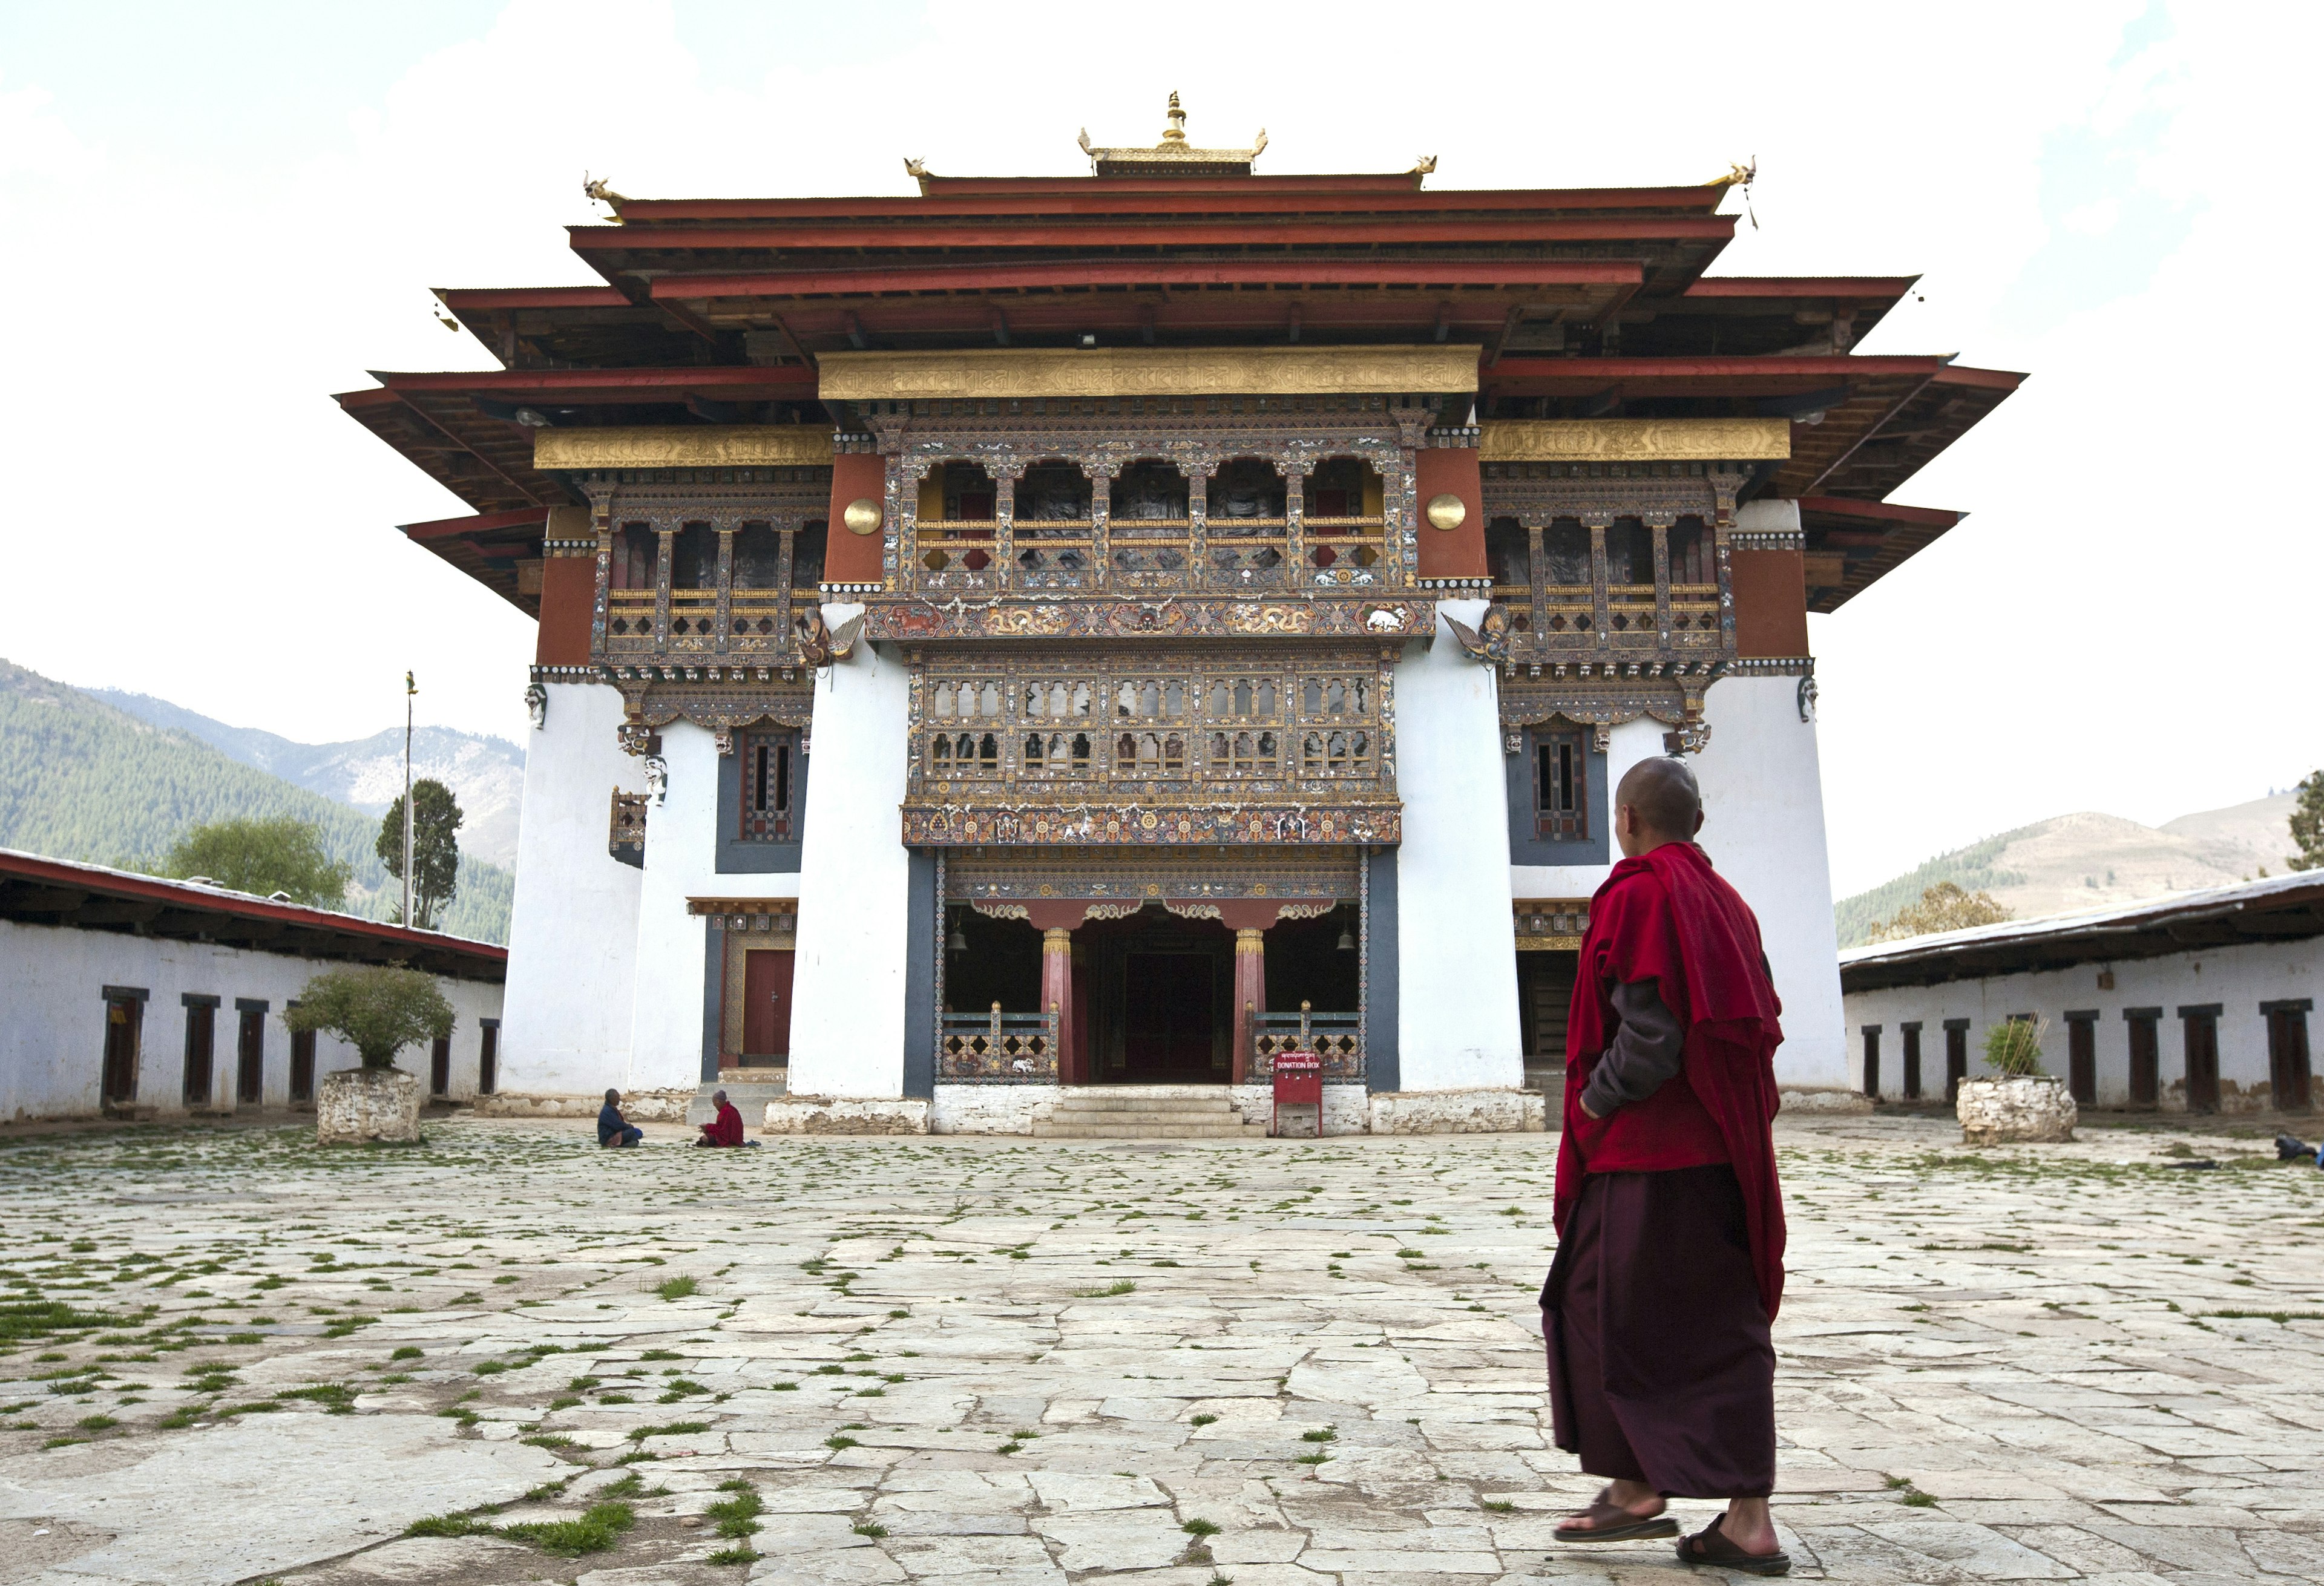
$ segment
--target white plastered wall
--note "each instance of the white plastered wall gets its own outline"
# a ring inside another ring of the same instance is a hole
[[[1783,1009],[1784,1040],[1775,1063],[1780,1084],[1806,1088],[1844,1087],[1849,1083],[1814,724],[1801,720],[1797,677],[1730,677],[1716,682],[1705,696],[1705,717],[1712,731],[1709,744],[1693,763],[1703,790],[1705,820],[1700,841],[1723,877],[1738,890],[1756,913]]]
[[[1945,1083],[1945,1020],[1966,1018],[1969,1077],[1987,1077],[1981,1047],[1991,1025],[2026,1013],[2051,1021],[2043,1044],[2043,1067],[2061,1079],[2069,1074],[2069,1032],[2063,1016],[2068,1010],[2097,1010],[2094,1047],[2097,1105],[2117,1108],[2129,1104],[2129,1028],[2125,1009],[2160,1008],[2157,1049],[2162,1108],[2185,1108],[2185,1033],[2177,1014],[2181,1006],[2219,1004],[2216,1035],[2222,1111],[2258,1110],[2271,1103],[2266,1020],[2259,1003],[2316,997],[2324,980],[2324,941],[2313,939],[2200,949],[2159,957],[1853,993],[1844,999],[1851,1086],[1863,1084],[1863,1026],[1879,1025],[1879,1090],[1885,1097],[1903,1098],[1903,1021],[1921,1022],[1921,1085],[1923,1098],[1942,1099]],[[2114,977],[2111,989],[2099,984],[2105,973]]]
[[[909,899],[909,856],[901,843],[899,807],[905,794],[908,742],[908,669],[898,653],[863,641],[848,659],[821,671],[816,683],[802,850],[788,1088],[793,1095],[897,1097],[902,1091]],[[863,609],[858,604],[825,605],[825,619],[835,629]]]
[[[587,1094],[627,1083],[641,878],[639,870],[609,855],[607,837],[612,793],[644,791],[641,761],[619,748],[622,698],[610,685],[550,683],[546,725],[529,733],[510,945],[511,954],[499,1088],[503,1092]]]
[[[1442,622],[1447,614],[1472,626],[1482,621],[1484,601],[1442,602],[1435,643],[1408,646],[1396,673],[1397,780],[1403,807],[1403,839],[1397,858],[1400,1089],[1407,1092],[1521,1085],[1523,1079],[1503,764],[1494,673],[1469,657]]]
[[[687,898],[724,890],[715,875],[719,760],[711,731],[680,719],[660,729],[661,751],[668,769],[664,801],[648,805],[644,863],[636,924],[634,1009],[625,1087],[649,1091],[693,1087],[700,1083],[707,921],[687,912]]]
[[[0,922],[0,994],[9,1012],[0,1022],[0,1120],[90,1117],[99,1113],[108,985],[143,989],[146,994],[134,1104],[168,1114],[187,1110],[183,1089],[186,1032],[185,993],[216,997],[209,1097],[194,1104],[210,1111],[234,1110],[236,1102],[239,1019],[237,998],[266,1001],[261,1108],[289,1106],[290,1037],[281,1015],[311,977],[344,964],[223,945],[134,936],[127,933]],[[482,1019],[502,1017],[503,991],[499,984],[438,977],[438,985],[456,1010],[448,1094],[456,1101],[472,1098],[478,1084]],[[317,1036],[317,1075],[359,1065],[355,1049],[327,1035]],[[399,1055],[398,1066],[428,1079],[430,1049],[416,1045]]]

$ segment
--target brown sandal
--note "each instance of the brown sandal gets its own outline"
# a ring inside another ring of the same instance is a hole
[[[1595,1544],[1676,1536],[1680,1532],[1676,1522],[1666,1511],[1646,1518],[1632,1515],[1627,1508],[1609,1501],[1610,1487],[1601,1489],[1591,1505],[1579,1514],[1567,1517],[1590,1521],[1587,1528],[1569,1529],[1562,1521],[1555,1534],[1561,1543]]]
[[[1775,1576],[1787,1574],[1792,1562],[1782,1550],[1766,1555],[1748,1553],[1724,1535],[1721,1527],[1723,1515],[1714,1518],[1702,1532],[1682,1538],[1675,1546],[1679,1562],[1689,1566],[1711,1566],[1754,1575]]]

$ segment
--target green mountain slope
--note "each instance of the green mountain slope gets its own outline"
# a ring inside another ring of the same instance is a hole
[[[185,827],[229,816],[293,816],[320,826],[327,851],[354,868],[348,908],[371,918],[388,918],[401,891],[375,858],[376,818],[235,761],[182,732],[155,727],[86,694],[0,659],[0,845],[62,858],[139,868],[156,862]],[[505,943],[514,879],[508,871],[463,857],[457,894],[439,924],[451,934]]]
[[[1925,890],[1949,880],[1968,892],[2009,888],[2026,880],[2022,874],[1997,864],[2014,841],[2038,829],[2031,826],[1993,836],[1923,862],[1913,871],[1864,892],[1840,900],[1833,906],[1839,945],[1844,948],[1866,944],[1875,925],[1894,917],[1902,908],[1918,902]]]

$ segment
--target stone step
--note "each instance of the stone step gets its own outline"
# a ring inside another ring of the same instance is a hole
[[[1225,1097],[1187,1098],[1094,1094],[1069,1088],[1061,1093],[1056,1103],[1059,1111],[1093,1113],[1110,1112],[1145,1112],[1202,1115],[1227,1114],[1233,1111]]]
[[[726,1090],[729,1101],[744,1117],[746,1129],[756,1129],[764,1116],[766,1102],[788,1095],[787,1068],[758,1068],[741,1071],[757,1077],[743,1079],[722,1077],[718,1082],[703,1083],[688,1106],[687,1120],[691,1126],[711,1122],[716,1111],[711,1099],[714,1091]]]
[[[1085,1121],[1079,1120],[1062,1121],[1053,1118],[1034,1122],[1031,1132],[1037,1137],[1056,1139],[1265,1139],[1264,1126],[1223,1120],[1201,1121],[1157,1120]]]

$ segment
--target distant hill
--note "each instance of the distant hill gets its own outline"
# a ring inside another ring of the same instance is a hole
[[[1839,902],[1834,908],[1840,945],[1866,943],[1873,926],[1918,899],[1925,889],[1949,880],[1969,891],[1987,890],[2021,919],[2237,882],[2260,872],[2285,873],[2292,849],[2287,823],[2296,795],[2284,793],[2225,808],[2178,816],[2157,828],[2096,811],[2063,815],[1997,835],[1928,861],[1911,872]]]
[[[388,918],[401,891],[374,856],[377,818],[230,757],[187,733],[144,721],[91,696],[0,659],[0,845],[58,857],[138,868],[156,862],[189,825],[226,817],[290,815],[318,825],[329,853],[354,867],[349,911],[373,918]],[[507,871],[463,854],[457,894],[439,922],[448,933],[505,943],[514,880]]]
[[[155,697],[111,689],[96,689],[87,693],[152,724],[182,731],[244,763],[376,816],[383,815],[402,789],[403,734],[392,729],[361,740],[316,745],[302,743],[257,729],[235,727]],[[507,870],[515,866],[524,759],[522,750],[506,740],[425,725],[413,734],[413,775],[439,780],[455,791],[466,817],[458,834],[463,853]]]

